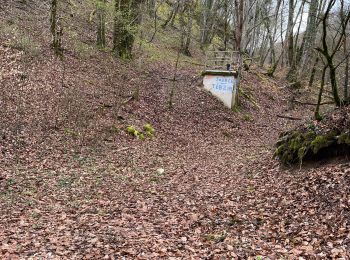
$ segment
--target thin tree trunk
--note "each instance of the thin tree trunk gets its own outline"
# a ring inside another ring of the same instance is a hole
[[[346,32],[348,24],[350,13],[350,11],[348,11],[349,13],[348,12],[347,18],[344,9],[344,4],[342,1],[341,6],[341,19],[342,23],[343,43],[343,47],[344,55],[346,58],[345,62],[344,81],[344,103],[349,104],[350,104],[349,93],[348,94],[349,76],[349,54],[347,48],[347,37]]]
[[[339,96],[337,83],[336,76],[336,71],[337,67],[335,66],[333,61],[334,55],[338,49],[341,43],[342,39],[342,38],[345,34],[345,27],[343,27],[342,33],[339,37],[338,41],[335,45],[333,52],[331,54],[329,51],[327,39],[327,21],[328,21],[331,10],[335,3],[335,0],[331,0],[328,4],[326,11],[323,18],[322,19],[322,32],[323,30],[322,39],[322,49],[320,48],[316,48],[325,58],[329,69],[329,73],[332,89],[332,91],[335,103],[338,106],[342,105],[343,101],[341,100]],[[346,19],[342,19],[342,22],[345,22],[346,25],[350,18],[350,10],[346,17]]]
[[[228,32],[229,25],[228,20],[228,0],[225,0],[224,3],[224,48],[225,52],[227,50],[227,46],[229,37]]]
[[[319,6],[319,0],[311,0],[309,7],[308,17],[307,24],[302,43],[300,49],[299,56],[297,60],[298,64],[300,61],[300,65],[299,72],[300,70],[300,75],[302,78],[305,74],[307,70],[306,69],[307,65],[312,58],[313,54],[312,50],[315,44],[315,42],[317,31],[317,13]]]
[[[171,108],[173,107],[173,101],[175,93],[176,81],[178,69],[178,66],[180,58],[180,53],[181,49],[179,47],[177,54],[177,56],[175,64],[173,77],[172,81],[172,85],[169,95],[168,105],[170,109]]]
[[[55,50],[58,48],[57,43],[58,42],[57,37],[57,10],[58,0],[52,0],[51,5],[50,22],[50,29],[52,37],[52,46]]]
[[[192,25],[193,22],[192,11],[189,12],[188,22],[186,30],[186,38],[184,46],[184,52],[187,56],[191,56],[190,49],[189,51],[191,41]]]
[[[280,19],[280,38],[282,46],[281,51],[282,54],[281,59],[281,66],[284,66],[285,62],[285,44],[286,40],[284,40],[283,35],[283,19]],[[283,14],[283,9],[284,1],[282,0],[282,6],[280,15],[282,18]]]
[[[243,18],[244,5],[244,1],[242,0],[235,0],[235,10],[236,18],[237,22],[235,32],[234,30],[235,49],[235,50],[240,51],[241,51],[242,38],[243,30],[244,16]]]
[[[295,22],[295,25],[299,17],[300,16],[298,28],[296,34],[296,36],[294,42],[294,61],[297,66],[298,58],[298,52],[299,54],[298,46],[300,31],[301,26],[302,22],[302,17],[303,17],[305,1],[303,1],[299,9]]]
[[[263,66],[267,56],[266,51],[268,42],[268,38],[266,33],[265,32],[262,36],[262,40],[260,49],[259,53],[260,59],[260,63],[258,64],[262,67]]]
[[[344,99],[348,104],[350,100],[349,99],[348,87],[349,85],[349,56],[347,56],[345,63],[344,81]],[[344,42],[343,46],[344,50],[344,55],[348,55],[347,50],[347,40],[345,36],[344,38]]]
[[[204,0],[203,7],[201,26],[201,33],[200,40],[201,48],[202,48],[209,43],[209,40],[210,28],[212,24],[212,19],[211,17],[213,5],[214,0]],[[224,0],[226,1],[228,0]]]
[[[235,100],[236,98],[235,105],[230,107],[232,108],[230,109],[236,109],[239,104],[239,98],[240,84],[242,68],[243,64],[242,51],[242,41],[243,33],[244,13],[244,1],[242,0],[235,0],[234,3],[235,3],[235,7],[237,20],[236,30],[234,32],[235,45],[235,49],[239,52],[238,71],[237,82],[237,86]]]
[[[103,48],[106,46],[105,27],[105,1],[107,0],[98,0],[96,5],[97,23],[97,46],[101,47],[99,48]]]
[[[295,77],[294,73],[295,69],[294,56],[294,42],[293,31],[294,23],[293,19],[294,15],[294,0],[289,0],[289,6],[287,32],[287,45],[286,43],[287,49],[287,56],[288,60],[289,70],[287,77],[288,81],[295,81]]]
[[[322,98],[323,90],[324,90],[325,78],[326,71],[328,66],[326,64],[323,68],[322,72],[321,81],[320,92],[319,90],[318,101],[315,110],[315,119],[319,121],[323,119],[322,118],[319,112],[320,107]]]
[[[315,75],[316,73],[317,65],[319,61],[319,57],[317,56],[313,65],[309,81],[308,86],[310,88],[312,87],[314,80]]]

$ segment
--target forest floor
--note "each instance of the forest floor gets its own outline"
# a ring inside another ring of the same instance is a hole
[[[311,114],[303,107],[290,107],[287,102],[288,90],[283,84],[252,72],[244,72],[242,88],[256,99],[257,107],[243,98],[240,112],[232,112],[201,88],[201,80],[196,69],[180,69],[176,88],[173,109],[166,107],[171,85],[172,69],[168,64],[156,63],[147,65],[142,74],[127,64],[120,66],[125,72],[118,71],[111,86],[139,86],[139,100],[131,99],[117,110],[113,98],[113,87],[100,94],[95,79],[100,89],[108,83],[98,81],[105,75],[94,64],[94,60],[78,64],[74,56],[67,56],[66,76],[62,85],[58,61],[49,57],[27,61],[25,66],[20,65],[22,53],[2,46],[0,52],[3,86],[17,85],[21,87],[10,101],[26,100],[24,109],[7,107],[8,122],[17,127],[2,126],[2,138],[0,142],[0,258],[63,259],[108,259],[131,258],[146,259],[163,257],[172,259],[193,258],[223,259],[228,258],[258,259],[332,257],[350,257],[350,163],[346,158],[289,168],[282,167],[277,160],[272,159],[274,144],[280,132],[289,128],[298,122],[276,117],[282,114],[306,119]],[[151,123],[156,132],[155,137],[139,140],[126,133],[126,126],[132,125],[141,130],[145,123]],[[61,118],[62,111],[73,116],[66,120]],[[81,124],[72,126],[67,123],[74,119]]]

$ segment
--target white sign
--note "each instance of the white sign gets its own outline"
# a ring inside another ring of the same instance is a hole
[[[226,106],[230,108],[234,105],[236,92],[237,80],[234,76],[214,75],[205,75],[203,80],[204,88],[209,91],[215,96],[222,101],[225,105]]]

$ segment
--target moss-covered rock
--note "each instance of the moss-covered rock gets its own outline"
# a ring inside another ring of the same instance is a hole
[[[327,149],[337,149],[336,144],[344,144],[350,146],[350,136],[346,133],[340,134],[335,130],[331,130],[326,133],[320,134],[316,134],[317,128],[312,128],[306,127],[301,129],[283,133],[280,137],[276,144],[276,148],[274,156],[279,158],[283,164],[287,165],[291,165],[295,163],[300,163],[306,158],[311,158],[317,156],[322,150]]]
[[[296,131],[292,131],[290,132],[286,132],[281,135],[276,145],[277,149],[275,150],[274,157],[278,157],[284,164],[290,164],[294,163],[299,160],[299,157],[301,157],[300,160],[302,160],[303,156],[301,156],[307,149],[305,145],[305,136],[300,132]]]
[[[322,122],[310,121],[290,131],[284,132],[280,134],[279,139],[276,143],[276,148],[274,156],[280,159],[281,162],[286,165],[291,165],[295,163],[300,163],[308,159],[319,159],[325,156],[338,155],[350,152],[350,108],[349,111],[336,111],[332,114],[328,115]]]
[[[350,146],[350,133],[344,133],[340,135],[337,138],[337,143],[340,144],[345,144]]]
[[[330,140],[325,136],[319,135],[321,136],[317,136],[310,144],[310,147],[314,154],[317,154],[319,150],[328,146],[334,141]]]

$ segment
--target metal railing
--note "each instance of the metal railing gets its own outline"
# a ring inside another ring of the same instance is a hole
[[[208,51],[207,53],[206,51],[205,64],[205,70],[227,70],[227,69],[228,63],[230,68],[232,70],[238,69],[238,67],[240,63],[240,53],[237,51]]]

